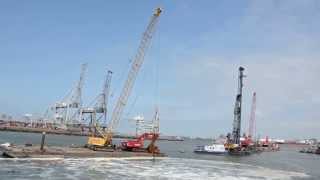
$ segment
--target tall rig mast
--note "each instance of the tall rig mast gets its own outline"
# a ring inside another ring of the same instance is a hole
[[[256,116],[255,118],[256,114],[256,92],[254,92],[253,95],[252,104],[250,117],[249,126],[248,136],[252,138],[254,136],[256,123]]]
[[[232,140],[234,144],[240,144],[240,138],[241,122],[242,98],[243,80],[243,79],[245,76],[243,73],[244,69],[243,67],[239,67],[238,85],[238,90],[236,98],[235,106],[234,111],[233,132],[232,130]]]

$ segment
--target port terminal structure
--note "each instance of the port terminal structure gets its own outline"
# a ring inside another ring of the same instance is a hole
[[[109,135],[116,128],[122,115],[123,110],[126,105],[138,73],[143,63],[146,51],[149,47],[160,15],[162,11],[160,8],[157,8],[151,18],[146,30],[143,34],[138,50],[132,62],[131,68],[124,86],[118,99],[114,105],[113,111],[107,110],[112,75],[112,71],[108,70],[101,93],[87,106],[83,103],[82,97],[88,66],[87,62],[81,65],[80,77],[76,84],[65,97],[49,106],[45,112],[41,117],[34,117],[30,114],[25,117],[23,121],[17,121],[11,120],[10,125],[24,129],[29,128],[55,130],[72,130],[81,129],[85,131],[93,131],[95,127],[99,126],[102,130],[109,131]],[[108,115],[111,117],[108,119]],[[107,120],[111,120],[108,123]]]
[[[82,99],[82,93],[86,74],[88,65],[89,64],[85,63],[81,65],[81,68],[80,77],[75,87],[71,89],[71,90],[62,100],[57,102],[53,105],[49,107],[45,113],[43,120],[43,125],[49,127],[53,126],[53,128],[66,128],[67,125],[72,124],[78,124],[79,120],[78,116],[83,104]]]
[[[82,100],[83,88],[88,64],[86,63],[81,65],[81,71],[79,80],[74,88],[60,101],[49,107],[42,118],[37,121],[33,119],[33,123],[28,125],[32,128],[36,128],[59,129],[65,129],[86,128],[91,131],[93,126],[99,121],[100,124],[106,124],[107,116],[107,107],[112,75],[112,71],[108,70],[105,78],[102,90],[97,96],[89,105],[85,106]]]
[[[122,146],[118,147],[112,143],[113,136],[121,118],[125,107],[126,106],[139,72],[143,64],[146,51],[149,47],[160,15],[162,11],[160,8],[156,8],[143,35],[135,57],[133,61],[123,88],[117,101],[113,109],[111,118],[104,130],[95,118],[97,112],[106,115],[107,110],[106,102],[109,90],[109,85],[111,81],[111,76],[112,72],[108,71],[103,89],[103,94],[98,97],[93,109],[83,108],[81,98],[84,75],[86,68],[86,64],[82,69],[79,83],[78,84],[75,89],[67,99],[66,103],[60,103],[62,106],[57,109],[79,108],[80,116],[81,117],[86,114],[90,114],[90,123],[94,129],[88,137],[87,144],[81,147],[59,148],[52,148],[44,149],[45,132],[43,135],[40,148],[36,146],[30,145],[33,147],[15,146],[9,145],[3,149],[3,155],[9,157],[34,157],[44,155],[46,156],[51,155],[55,156],[64,155],[75,157],[79,155],[82,157],[100,157],[101,154],[104,157],[150,156],[164,156],[155,144],[155,143],[159,136],[159,117],[158,108],[156,108],[153,123],[158,124],[152,127],[152,132],[145,133],[133,140],[128,140],[121,143]],[[149,145],[145,148],[144,145],[144,139],[147,139],[151,141]],[[67,117],[59,122],[66,123],[69,117],[68,110],[66,113]]]
[[[112,74],[113,72],[110,70],[108,70],[101,93],[99,94],[89,106],[90,107],[85,107],[80,109],[79,116],[80,122],[86,122],[86,119],[89,119],[88,125],[94,129],[98,124],[102,125],[103,128],[105,128],[107,123],[108,99],[109,99],[110,89]]]

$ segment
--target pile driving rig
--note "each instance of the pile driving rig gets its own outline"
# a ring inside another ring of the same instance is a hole
[[[235,104],[234,110],[234,114],[233,129],[232,134],[228,134],[227,138],[228,138],[226,145],[226,147],[229,151],[230,152],[234,152],[241,151],[241,144],[240,140],[241,132],[241,120],[242,102],[242,98],[243,80],[244,76],[245,78],[244,72],[243,74],[244,69],[243,67],[239,67],[238,84],[238,89]]]

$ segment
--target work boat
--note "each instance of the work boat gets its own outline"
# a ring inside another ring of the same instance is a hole
[[[195,153],[199,153],[214,154],[226,154],[228,152],[225,148],[224,144],[222,143],[218,143],[214,142],[213,144],[209,145],[201,146],[197,146],[197,147],[194,151]]]

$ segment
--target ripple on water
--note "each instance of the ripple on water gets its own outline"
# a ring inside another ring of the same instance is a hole
[[[72,159],[67,159],[52,158],[48,159],[36,159],[12,160],[0,159],[0,178],[3,179],[120,179],[185,179],[189,180],[198,179],[210,179],[214,180],[219,179],[242,180],[259,179],[272,180],[281,179],[306,179],[310,178],[306,173],[299,172],[276,170],[266,168],[243,164],[219,161],[170,158],[164,158],[153,161],[149,159],[141,158],[112,159],[108,158]]]

